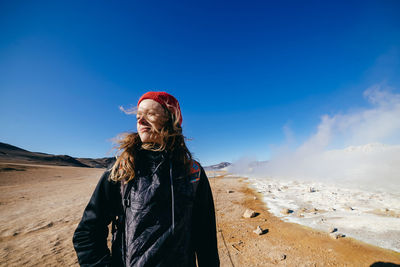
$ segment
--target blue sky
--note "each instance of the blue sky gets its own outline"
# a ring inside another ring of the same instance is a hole
[[[122,113],[118,107],[135,105],[140,95],[150,90],[171,92],[179,100],[182,108],[184,134],[192,140],[187,143],[197,159],[205,165],[226,161],[233,161],[244,156],[265,160],[270,157],[271,147],[285,143],[284,128],[288,126],[299,144],[315,132],[323,114],[336,114],[367,106],[362,92],[374,84],[385,83],[398,93],[400,85],[400,1],[206,1],[0,1],[0,141],[34,151],[83,157],[97,157],[110,156],[111,138],[124,131],[136,131],[135,119]]]

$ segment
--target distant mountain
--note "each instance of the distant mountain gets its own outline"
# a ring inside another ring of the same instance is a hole
[[[79,167],[100,168],[106,168],[112,164],[115,159],[111,157],[109,158],[100,158],[96,159],[86,158],[76,158],[66,155],[55,155],[38,152],[33,152],[25,150],[21,148],[4,143],[0,142],[0,161],[27,163],[42,164],[46,165],[69,166]]]
[[[33,152],[25,150],[21,148],[4,143],[0,142],[0,161],[5,162],[29,163],[38,164],[48,165],[67,166],[82,167],[95,168],[107,168],[111,166],[115,160],[115,157],[94,158],[76,158],[66,155],[55,155],[38,152]],[[216,170],[220,170],[227,167],[232,164],[228,162],[221,162],[221,163],[204,167],[205,170],[209,171]]]
[[[204,170],[209,171],[215,170],[219,170],[227,167],[231,165],[231,163],[227,162],[222,162],[218,164],[217,164],[204,167]]]
[[[107,168],[111,166],[115,162],[115,158],[113,157],[106,157],[102,158],[98,158],[94,159],[90,158],[78,158],[76,159],[82,163],[94,168]]]

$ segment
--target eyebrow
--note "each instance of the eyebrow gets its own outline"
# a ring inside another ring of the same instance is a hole
[[[141,108],[143,109],[138,109],[138,113],[140,110],[151,111],[157,111],[153,108],[148,109],[144,108]]]

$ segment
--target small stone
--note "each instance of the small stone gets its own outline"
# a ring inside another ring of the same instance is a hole
[[[283,209],[282,208],[281,213],[285,214],[289,214],[293,213],[293,210],[289,209]]]
[[[233,193],[235,191],[229,190],[227,190],[228,195],[229,193]]]
[[[317,212],[319,210],[317,208],[313,208],[309,211],[313,212]]]
[[[310,187],[309,190],[310,193],[316,192],[316,190],[312,187]]]
[[[257,200],[257,197],[255,196],[254,195],[253,200]]]
[[[335,233],[332,233],[330,234],[331,238],[336,239],[342,238],[346,236],[344,235],[343,234],[334,232]]]
[[[250,209],[246,209],[246,210],[243,215],[244,218],[251,218],[256,216],[256,212]]]
[[[330,228],[329,229],[329,233],[332,233],[337,232],[337,228],[333,227],[332,227]]]
[[[285,260],[287,256],[285,254],[281,254],[280,257],[280,258],[281,261]]]
[[[261,235],[264,234],[265,229],[264,231],[260,226],[257,226],[257,227],[253,232],[257,234],[257,235]]]

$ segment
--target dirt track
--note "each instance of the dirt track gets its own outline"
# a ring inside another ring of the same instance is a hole
[[[101,174],[103,169],[30,165],[20,165],[0,163],[0,266],[78,266],[76,256],[72,246],[72,234]],[[333,240],[327,234],[282,221],[268,213],[264,204],[259,199],[254,199],[255,194],[247,188],[246,183],[240,179],[228,178],[209,179],[213,189],[217,212],[219,251],[222,266],[369,266],[376,262],[390,262],[400,264],[400,254],[364,244],[348,238]],[[260,213],[257,217],[246,219],[240,217],[246,208],[251,208]],[[251,232],[258,226],[269,229],[269,233],[259,236]],[[227,188],[235,192],[227,194]]]

